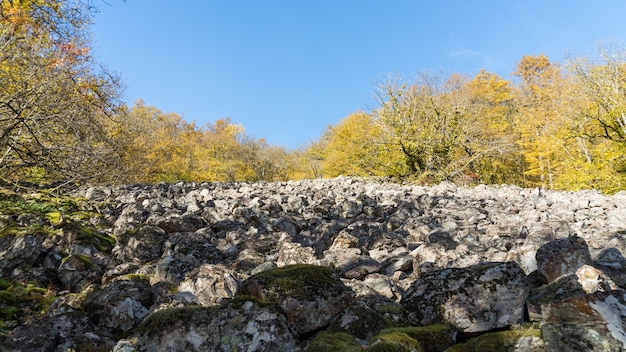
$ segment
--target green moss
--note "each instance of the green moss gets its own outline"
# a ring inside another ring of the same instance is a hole
[[[333,269],[327,267],[303,264],[297,264],[268,270],[254,275],[244,282],[236,295],[245,295],[257,297],[262,301],[271,302],[275,302],[284,297],[292,297],[298,299],[311,299],[323,292],[330,294],[335,294],[344,288],[339,279],[335,278]],[[263,292],[258,292],[262,289]]]
[[[423,348],[417,340],[402,332],[391,331],[389,332],[381,333],[374,338],[373,342],[367,350],[369,352],[422,352]]]
[[[0,317],[4,320],[15,320],[17,319],[20,312],[19,308],[15,306],[0,306]]]
[[[121,275],[120,279],[126,279],[128,280],[141,282],[145,283],[149,285],[150,283],[150,277],[149,275],[141,274],[130,274],[122,276]]]
[[[0,291],[0,304],[9,305],[15,305],[17,301],[13,293],[3,290],[4,291]]]
[[[21,317],[30,314],[44,314],[47,309],[56,298],[45,288],[39,287],[32,283],[25,284],[18,281],[1,280],[0,284],[5,290],[0,291],[0,316],[5,325],[13,325],[20,321]]]
[[[45,216],[48,221],[52,226],[56,226],[60,225],[62,220],[62,216],[61,212],[57,211],[53,211],[45,214]]]
[[[422,345],[430,347],[437,350],[444,350],[454,344],[456,332],[452,327],[446,324],[433,324],[435,325],[402,327],[385,329],[380,332],[381,335],[391,333],[403,333],[416,340]]]
[[[339,333],[321,332],[314,336],[309,343],[305,351],[308,352],[324,352],[328,351],[339,352],[356,352],[364,350],[354,337],[346,333],[337,332]]]
[[[0,219],[4,220],[0,230],[0,236],[15,236],[33,234],[53,235],[58,233],[57,228],[67,226],[66,222],[77,223],[95,216],[100,216],[97,212],[85,208],[89,206],[82,200],[68,197],[60,198],[45,193],[25,194],[20,194],[0,189]],[[89,232],[86,237],[98,238],[97,245],[101,248],[114,245],[114,240],[107,236],[95,232],[85,231]],[[30,224],[18,224],[14,219],[24,214],[31,214],[33,219]]]
[[[537,337],[541,338],[541,332],[539,329],[531,328],[522,329],[488,333],[469,340],[462,344],[455,345],[448,349],[447,352],[468,352],[491,351],[515,351],[515,345],[518,340],[523,337]]]
[[[200,325],[204,323],[208,323],[212,312],[219,308],[219,306],[208,307],[194,306],[187,306],[189,307],[171,308],[158,311],[150,315],[143,320],[136,329],[136,331],[142,334],[154,335],[177,323]]]
[[[4,226],[0,231],[0,237],[9,236],[19,236],[28,235],[41,234],[47,236],[56,235],[57,231],[51,228],[45,227],[38,225],[22,226],[14,222],[10,222],[10,223]]]
[[[66,233],[72,233],[76,235],[76,240],[91,244],[93,244],[99,251],[104,252],[109,252],[115,245],[115,239],[105,234],[100,233],[99,231],[92,227],[86,226],[79,222],[72,221],[63,227],[63,231]]]

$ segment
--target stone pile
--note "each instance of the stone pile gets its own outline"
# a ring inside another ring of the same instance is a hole
[[[84,188],[72,196],[82,199],[82,209],[55,221],[39,219],[35,213],[0,218],[5,229],[38,225],[52,230],[12,232],[4,229],[0,238],[0,277],[47,287],[54,300],[43,312],[31,312],[32,319],[11,328],[0,342],[0,348],[17,351],[228,351],[469,351],[473,350],[550,351],[610,351],[626,349],[626,261],[622,255],[626,249],[626,192],[607,197],[595,191],[555,192],[511,186],[480,186],[468,189],[449,183],[426,187],[343,178],[272,183],[185,183]]]

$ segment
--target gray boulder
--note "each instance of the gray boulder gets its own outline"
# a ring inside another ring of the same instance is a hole
[[[276,306],[268,305],[262,305],[247,301],[238,306],[227,305],[211,307],[190,307],[165,309],[152,314],[143,321],[136,330],[134,338],[120,341],[114,350],[123,351],[193,351],[294,351],[298,345],[297,339],[286,318]]]
[[[486,331],[523,322],[524,310],[524,304],[527,294],[526,276],[519,266],[514,262],[494,262],[480,264],[465,268],[452,268],[427,272],[418,278],[411,286],[401,301],[402,306],[410,313],[409,317],[415,325],[428,325],[438,322],[445,322],[464,332],[475,332]]]
[[[154,302],[154,296],[146,279],[135,277],[131,279],[121,279],[110,284],[92,293],[86,300],[83,305],[97,325],[116,330],[127,331],[139,324],[149,314],[149,309]]]
[[[353,302],[353,292],[345,286],[331,268],[311,265],[292,265],[265,271],[252,276],[244,281],[237,292],[235,298],[242,299],[249,297],[263,303],[270,303],[277,304],[285,313],[289,322],[299,336],[316,330],[329,324],[332,319]]]
[[[571,298],[557,302],[547,303],[542,306],[544,320],[542,331],[546,351],[622,351],[626,349],[626,291],[599,292]]]
[[[573,274],[582,266],[592,264],[592,262],[587,243],[583,238],[576,236],[555,240],[545,244],[537,250],[536,257],[538,269],[549,282],[553,281],[562,275]]]

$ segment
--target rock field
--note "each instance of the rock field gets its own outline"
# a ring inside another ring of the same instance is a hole
[[[63,199],[51,201],[37,194],[3,196],[21,206],[6,206],[0,213],[0,350],[21,351],[498,351],[626,351],[626,214],[626,191],[607,196],[595,191],[559,192],[505,185],[464,188],[448,183],[427,187],[342,177],[338,178],[270,183],[185,183],[84,188]]]

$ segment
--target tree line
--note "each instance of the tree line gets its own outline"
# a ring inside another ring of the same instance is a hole
[[[572,58],[563,63],[551,62],[545,55],[525,56],[518,62],[510,80],[484,70],[473,76],[457,74],[423,73],[411,80],[391,80],[375,88],[376,104],[370,111],[359,111],[328,127],[316,142],[294,151],[248,136],[243,127],[227,118],[202,126],[186,121],[177,113],[166,113],[139,100],[130,107],[122,101],[123,91],[119,77],[95,60],[90,52],[90,39],[87,34],[96,8],[90,0],[0,0],[0,178],[5,182],[33,182],[112,183],[192,181],[270,181],[343,175],[387,177],[430,183],[448,180],[463,184],[517,184],[523,186],[570,190],[593,188],[611,193],[626,188],[626,59],[622,50],[606,46],[599,50],[597,58]]]
[[[597,189],[610,193],[626,188],[626,61],[623,51],[607,46],[599,50],[598,59],[572,58],[563,64],[551,62],[545,55],[525,56],[518,62],[511,81],[485,70],[471,77],[455,74],[448,76],[424,73],[411,82],[390,81],[377,88],[377,107],[370,112],[358,112],[326,130],[318,143],[311,147],[319,157],[323,176],[351,175],[409,177],[418,182],[429,183],[448,180],[463,184],[517,184],[522,186],[564,190]]]

